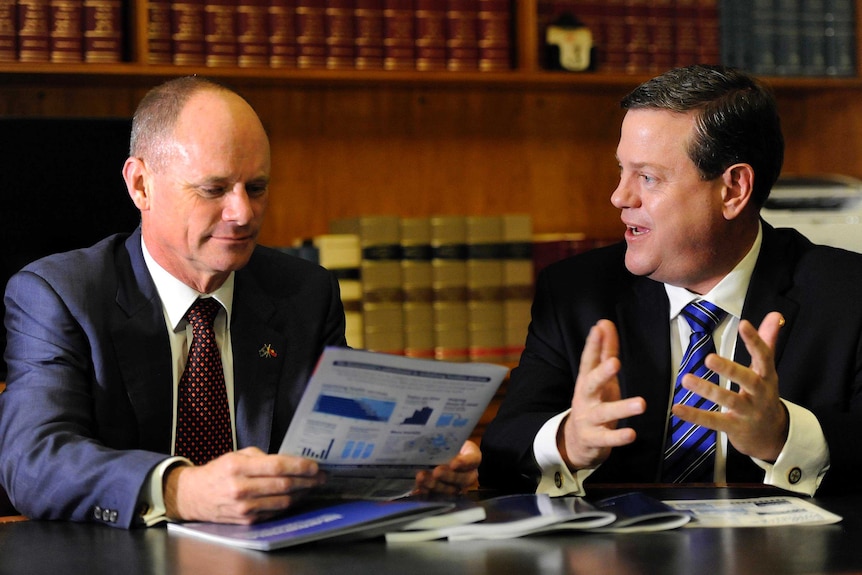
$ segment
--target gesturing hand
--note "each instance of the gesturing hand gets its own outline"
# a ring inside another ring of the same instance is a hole
[[[619,419],[641,414],[645,411],[646,405],[642,397],[621,399],[617,376],[620,366],[618,355],[619,349],[619,337],[615,326],[610,320],[600,320],[590,331],[582,354],[570,411],[558,434],[557,443],[560,452],[569,467],[574,470],[596,467],[608,457],[613,447],[629,444],[635,440],[635,431],[630,428],[616,428]]]
[[[739,334],[752,359],[749,368],[712,353],[706,359],[706,366],[738,385],[738,392],[725,389],[692,375],[685,375],[683,386],[721,406],[724,410],[710,412],[682,405],[672,406],[673,413],[684,420],[725,433],[730,443],[743,454],[774,463],[783,448],[788,434],[788,415],[779,397],[778,380],[774,359],[774,349],[779,330],[785,321],[779,312],[772,312],[765,317],[758,331],[746,320],[740,321]]]

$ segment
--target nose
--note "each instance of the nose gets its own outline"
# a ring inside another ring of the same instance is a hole
[[[610,199],[612,205],[619,209],[634,207],[637,202],[637,194],[633,192],[633,187],[622,174],[616,188],[613,192]]]
[[[223,208],[223,219],[227,221],[233,222],[238,225],[246,225],[252,221],[254,217],[254,211],[251,199],[243,184],[237,183],[231,191],[224,196],[225,200]]]

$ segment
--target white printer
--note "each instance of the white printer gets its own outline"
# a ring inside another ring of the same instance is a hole
[[[862,253],[862,181],[848,176],[830,174],[809,176],[789,175],[780,177],[761,212],[762,218],[775,227],[790,227],[795,228],[815,243],[824,244],[844,248]]]

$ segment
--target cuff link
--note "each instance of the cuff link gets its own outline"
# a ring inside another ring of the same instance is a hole
[[[802,478],[802,472],[800,468],[794,466],[788,473],[788,480],[791,485],[797,484]]]
[[[563,479],[561,474],[559,471],[554,473],[554,481],[555,485],[558,489],[562,487],[563,483]]]

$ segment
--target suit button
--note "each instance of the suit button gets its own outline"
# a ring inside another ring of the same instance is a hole
[[[792,484],[797,484],[802,478],[802,472],[800,468],[794,467],[789,471],[788,476],[788,481]]]
[[[116,523],[118,518],[118,511],[116,510],[112,510],[109,515],[109,522],[114,523]]]
[[[562,476],[560,472],[556,472],[554,476],[554,481],[555,485],[558,489],[562,487],[563,483],[563,481]]]
[[[97,506],[94,507],[93,515],[94,519],[99,520],[101,520],[102,515],[102,511],[101,507],[97,505]]]

